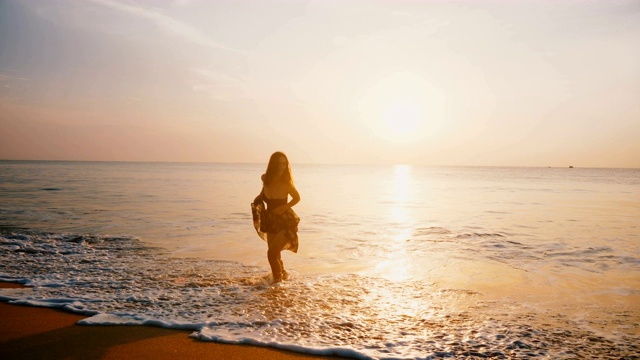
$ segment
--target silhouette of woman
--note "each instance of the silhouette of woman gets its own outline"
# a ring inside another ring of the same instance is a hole
[[[300,201],[300,196],[294,184],[290,164],[286,155],[282,152],[276,152],[271,155],[266,172],[262,177],[263,186],[261,192],[254,200],[252,204],[252,210],[254,225],[260,237],[268,243],[267,257],[271,267],[274,284],[288,278],[288,274],[285,270],[280,251],[289,250],[297,254],[298,246],[298,237],[297,233],[299,218],[291,208]],[[292,201],[287,201],[290,195]],[[263,204],[266,203],[266,210]]]

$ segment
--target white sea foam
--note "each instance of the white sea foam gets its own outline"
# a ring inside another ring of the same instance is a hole
[[[87,325],[145,325],[194,330],[192,336],[205,341],[260,345],[320,355],[338,355],[359,358],[420,358],[469,355],[503,357],[533,353],[555,358],[572,357],[562,353],[566,347],[579,349],[586,336],[596,340],[595,354],[638,354],[632,346],[639,340],[625,333],[614,339],[603,338],[594,333],[575,329],[575,323],[562,315],[532,312],[508,301],[484,300],[480,294],[465,289],[446,289],[425,281],[394,282],[382,279],[355,275],[295,275],[292,280],[275,286],[270,284],[264,270],[234,262],[199,259],[175,259],[164,250],[145,247],[138,239],[127,237],[67,234],[50,234],[28,231],[21,233],[8,233],[0,236],[0,280],[25,283],[30,289],[1,289],[0,299],[16,304],[59,308],[90,316],[80,322]]]

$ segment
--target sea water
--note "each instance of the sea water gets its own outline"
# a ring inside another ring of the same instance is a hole
[[[311,165],[293,164],[294,177],[303,201],[294,208],[301,218],[299,254],[282,253],[291,280],[272,285],[265,244],[253,230],[249,203],[260,191],[265,164],[213,164],[2,161],[0,167],[0,280],[27,284],[27,289],[0,289],[0,299],[11,303],[61,308],[89,316],[82,324],[142,324],[193,330],[192,337],[207,341],[262,345],[307,353],[362,358],[515,357],[579,358],[640,357],[640,169],[525,168]]]

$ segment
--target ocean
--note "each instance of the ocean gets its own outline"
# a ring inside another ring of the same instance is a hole
[[[640,352],[640,169],[535,168],[519,167],[447,167],[291,164],[301,201],[294,209],[300,217],[298,254],[283,252],[283,259],[292,279],[271,285],[266,245],[254,231],[249,204],[260,191],[266,164],[0,161],[0,281],[24,283],[29,288],[0,290],[0,300],[16,304],[59,308],[89,316],[80,323],[146,325],[193,330],[192,337],[205,341],[259,345],[312,354],[369,359],[427,359],[453,357],[539,358],[639,358]]]

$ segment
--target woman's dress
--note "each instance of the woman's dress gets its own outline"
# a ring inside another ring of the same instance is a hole
[[[298,247],[298,224],[300,220],[296,213],[291,208],[280,215],[274,214],[272,210],[287,203],[287,199],[269,199],[262,192],[254,201],[251,205],[254,227],[260,237],[267,242],[267,233],[277,234],[283,231],[287,241],[283,249],[297,253]]]

